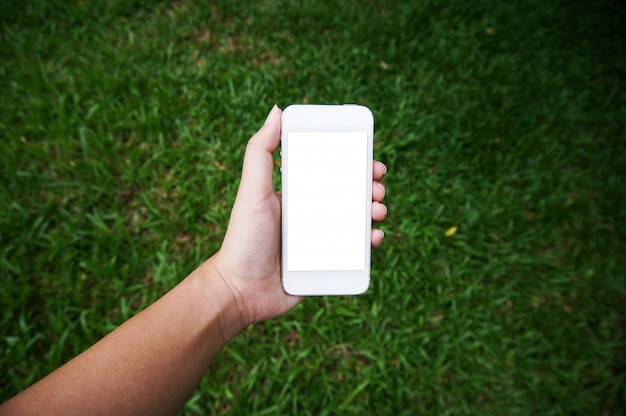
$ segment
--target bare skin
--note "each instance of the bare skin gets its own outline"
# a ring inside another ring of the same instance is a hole
[[[241,182],[221,250],[203,263],[178,285],[152,305],[126,322],[90,348],[43,379],[0,406],[0,415],[18,414],[25,415],[45,414],[50,415],[175,415],[184,405],[207,371],[212,361],[228,341],[249,324],[281,315],[295,306],[302,298],[285,294],[280,284],[280,195],[272,188],[273,160],[272,154],[278,146],[282,112],[274,106],[263,126],[249,141],[246,149]],[[382,221],[388,212],[383,202],[385,189],[381,179],[387,170],[382,163],[374,161],[372,215],[373,221]],[[383,231],[373,229],[372,246],[377,247],[382,243]]]

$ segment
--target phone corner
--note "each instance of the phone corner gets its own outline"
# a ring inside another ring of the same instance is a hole
[[[363,116],[370,118],[373,123],[374,117],[372,110],[367,106],[362,104],[351,103],[347,103],[342,105],[353,108],[357,111],[361,112]]]
[[[349,294],[356,296],[365,294],[370,288],[371,279],[369,278],[365,280],[363,280],[362,285],[358,286],[355,286],[355,290],[351,293]]]
[[[282,110],[283,118],[286,114],[287,116],[291,113],[299,106],[301,106],[298,104],[290,104],[286,107]]]
[[[370,282],[368,279],[367,285],[365,287],[358,295],[362,295],[366,293],[370,290],[371,284],[370,286]]]
[[[288,280],[281,278],[281,285],[282,289],[287,295],[296,296],[299,294],[294,292],[297,292],[293,290],[294,288],[289,286]]]

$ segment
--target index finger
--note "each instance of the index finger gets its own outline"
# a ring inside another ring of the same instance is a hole
[[[387,171],[387,169],[385,165],[381,162],[375,160],[373,164],[373,179],[376,180],[381,180]]]

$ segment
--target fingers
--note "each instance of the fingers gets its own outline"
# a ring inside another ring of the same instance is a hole
[[[381,230],[377,229],[373,229],[371,235],[372,247],[375,247],[373,248],[379,247],[382,243],[383,238],[385,233]]]
[[[378,222],[383,221],[385,218],[387,214],[387,209],[385,205],[381,203],[374,201],[372,204],[372,220]]]
[[[374,181],[372,189],[372,197],[373,201],[382,202],[384,198],[386,191],[385,186],[381,182],[375,181]]]
[[[386,167],[382,162],[378,161],[374,161],[373,166],[373,179],[376,181],[380,181],[387,171]]]
[[[282,116],[282,110],[276,105],[274,105],[268,115],[262,127],[257,132],[257,133],[250,138],[248,145],[254,146],[258,146],[269,153],[273,153],[276,149],[280,141],[280,123]]]
[[[382,202],[384,198],[386,193],[386,189],[382,181],[382,179],[385,174],[387,170],[385,165],[379,161],[375,160],[373,164],[373,178],[372,197],[373,201]]]
[[[386,192],[386,188],[382,181],[383,177],[387,171],[386,165],[378,161],[374,161],[373,166],[373,174],[372,201],[373,199],[372,208],[372,220],[376,222],[384,220],[387,214],[387,208],[382,202],[384,199]],[[376,248],[381,245],[384,237],[384,232],[379,229],[372,229],[371,240],[372,247]]]
[[[248,142],[244,158],[241,182],[239,190],[245,194],[259,194],[267,196],[273,193],[272,179],[274,168],[274,162],[272,154],[276,149],[280,141],[280,135],[282,111],[275,105],[268,115],[265,123]]]

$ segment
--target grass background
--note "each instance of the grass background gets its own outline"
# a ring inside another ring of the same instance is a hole
[[[373,255],[372,288],[362,297],[310,298],[284,317],[249,327],[224,349],[182,414],[547,414],[619,415],[626,409],[624,226],[626,147],[625,7],[618,1],[369,1],[100,1],[7,1],[0,2],[0,271],[1,275],[0,400],[5,400],[65,362],[171,288],[220,246],[236,191],[244,147],[273,104],[356,102],[370,106],[376,118],[375,156],[389,166],[385,245]],[[447,238],[444,233],[455,225],[458,232]]]

